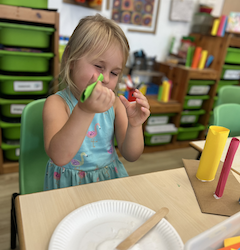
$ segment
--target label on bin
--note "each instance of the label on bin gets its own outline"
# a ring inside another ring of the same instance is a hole
[[[152,136],[150,142],[152,143],[150,144],[163,143],[170,142],[172,135],[154,135],[156,136]]]
[[[41,81],[14,81],[14,83],[13,87],[15,92],[21,92],[30,91],[28,92],[35,91],[39,91],[43,90],[43,82]]]
[[[181,117],[181,123],[188,123],[195,122],[196,118],[196,116],[194,115],[185,115]]]
[[[10,107],[10,113],[13,114],[22,114],[22,112],[23,110],[26,105],[22,104],[11,104]]]
[[[170,117],[167,116],[152,116],[154,117],[149,117],[148,120],[147,124],[150,125],[165,124],[168,122],[168,118]]]
[[[188,101],[187,104],[189,106],[201,106],[203,101],[202,99],[192,99]]]
[[[200,85],[202,86],[192,86],[190,89],[189,94],[194,95],[203,95],[207,94],[210,88],[210,86],[206,86]]]
[[[15,153],[16,156],[19,156],[20,154],[20,148],[16,148]]]
[[[240,79],[240,70],[226,70],[224,74],[223,79],[227,79],[236,80]]]

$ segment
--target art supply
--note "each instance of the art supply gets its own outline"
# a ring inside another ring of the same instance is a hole
[[[158,211],[143,224],[128,237],[123,241],[115,248],[118,250],[126,250],[128,249],[136,243],[146,234],[156,225],[160,222],[162,218],[163,218],[168,214],[169,210],[168,208],[164,207]]]
[[[157,100],[160,101],[162,100],[162,98],[163,86],[162,85],[160,86],[159,87]]]
[[[189,46],[191,47],[188,47],[187,53],[185,66],[187,67],[191,67],[193,57],[195,48],[194,46]]]
[[[234,244],[240,243],[240,236],[236,236],[234,237],[228,238],[224,240],[224,247],[226,247],[230,246]]]
[[[208,68],[210,66],[214,59],[214,56],[210,55],[209,55],[206,61],[205,68]]]
[[[164,82],[163,80],[163,89],[161,101],[166,102],[170,101],[169,100],[169,96],[170,86],[169,82],[165,80]]]
[[[203,69],[205,65],[208,53],[208,51],[206,50],[202,50],[201,55],[200,61],[198,67],[199,69]]]
[[[221,157],[223,151],[230,131],[229,129],[219,126],[210,126],[208,132],[206,139],[205,145],[201,156],[198,169],[196,175],[197,178],[202,181],[210,181],[214,180],[218,167]]]
[[[99,77],[98,77],[97,81],[88,86],[87,87],[83,92],[80,98],[80,100],[82,103],[87,100],[88,97],[90,96],[98,81],[101,81],[102,82],[104,78],[102,74],[100,73]]]
[[[215,19],[213,23],[212,30],[211,29],[211,34],[212,36],[216,36],[217,34],[218,29],[220,21],[219,19]]]
[[[225,25],[227,17],[228,16],[222,15],[220,19],[220,22],[217,33],[217,36],[222,36],[223,32],[224,34],[224,29],[226,25],[226,23]]]
[[[222,38],[223,36],[224,38],[225,32],[227,28],[228,17],[226,15],[225,17],[224,24],[221,34]]]
[[[191,67],[196,69],[198,66],[201,55],[202,49],[201,47],[196,47],[193,58]]]
[[[227,180],[232,164],[234,157],[239,145],[239,141],[238,139],[233,137],[230,143],[226,157],[224,162],[220,176],[216,190],[214,196],[217,199],[221,198],[223,194],[224,190]]]

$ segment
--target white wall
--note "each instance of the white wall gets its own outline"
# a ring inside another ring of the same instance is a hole
[[[175,49],[178,47],[181,37],[189,34],[191,26],[190,22],[182,22],[170,21],[169,18],[170,8],[171,4],[171,0],[160,0],[160,7],[157,27],[156,34],[139,33],[133,32],[128,32],[129,25],[119,24],[125,33],[129,41],[131,52],[131,54],[136,51],[142,49],[147,56],[156,56],[157,61],[163,61],[167,55],[169,48],[171,39],[174,35],[176,38],[176,43],[174,47]],[[93,9],[86,8],[75,5],[63,3],[62,0],[48,0],[48,9],[57,9],[60,14],[60,29],[59,33],[62,35],[70,36],[76,26],[81,18],[88,15],[93,15],[97,13],[97,11]],[[203,1],[208,2],[216,2],[213,12],[215,16],[219,16],[221,12],[222,5],[224,0],[201,0],[201,4]],[[111,10],[106,11],[106,0],[103,0],[102,10],[99,13],[109,18],[111,17]],[[193,0],[196,6],[197,6],[199,0]]]

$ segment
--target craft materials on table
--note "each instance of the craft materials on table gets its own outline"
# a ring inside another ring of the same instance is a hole
[[[231,142],[229,146],[227,154],[223,165],[221,173],[216,190],[214,196],[217,199],[221,198],[223,194],[224,190],[227,180],[232,164],[235,154],[239,145],[239,140],[236,138],[232,138]]]
[[[206,141],[201,157],[199,165],[196,176],[199,180],[204,181],[210,181],[214,180],[218,167],[221,157],[223,151],[229,134],[230,130],[226,128],[218,126],[210,126],[209,129],[207,136]]]

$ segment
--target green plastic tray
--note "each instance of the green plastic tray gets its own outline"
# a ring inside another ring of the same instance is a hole
[[[49,85],[49,82],[54,78],[51,76],[42,76],[38,77],[28,76],[14,76],[0,75],[0,92],[6,95],[40,95],[47,94]]]
[[[230,65],[224,64],[222,68],[221,77],[221,79],[235,80],[239,80],[240,79],[239,75],[240,71],[240,65]],[[234,74],[230,74],[230,76],[228,75],[229,76],[225,75],[225,74],[227,70],[232,70],[230,71],[235,72],[237,73],[233,75]]]
[[[49,47],[50,43],[50,35],[54,32],[54,28],[45,27],[29,25],[23,25],[19,24],[9,23],[0,22],[0,44],[8,46],[26,47],[37,48],[45,48]]]
[[[186,109],[200,109],[202,105],[203,101],[209,99],[209,96],[208,95],[204,95],[202,96],[185,96],[184,101],[183,108]]]
[[[9,123],[2,121],[0,121],[0,127],[2,130],[3,137],[10,140],[19,140],[20,138],[20,133],[21,123]]]
[[[55,55],[52,53],[40,53],[22,52],[10,51],[0,50],[0,70],[7,71],[16,72],[47,72],[49,69],[49,63],[50,59]]]
[[[0,4],[16,6],[27,7],[33,8],[46,9],[48,8],[48,0],[0,0]]]
[[[34,100],[25,100],[21,99],[17,100],[7,99],[0,98],[0,104],[1,114],[6,117],[21,117],[22,112],[25,106],[29,103],[33,101]]]
[[[145,131],[144,134],[144,139],[145,145],[151,146],[167,144],[171,142],[172,138],[172,136],[178,133],[178,131],[174,132],[166,133],[153,134],[149,134],[149,133]]]
[[[178,129],[178,133],[177,140],[190,140],[197,139],[198,136],[200,131],[204,130],[205,128],[206,127],[200,124],[196,124],[195,126],[191,127],[183,128],[185,127],[179,127]]]
[[[215,81],[209,80],[190,80],[188,84],[188,88],[187,93],[190,95],[207,95],[210,89],[211,85],[215,84]]]
[[[167,124],[169,122],[169,118],[177,114],[171,113],[163,113],[161,114],[151,114],[147,120],[147,125],[152,125]]]
[[[228,63],[236,64],[240,64],[240,49],[238,48],[227,48],[227,54],[225,58],[225,62]]]
[[[3,151],[3,153],[6,159],[11,160],[19,160],[20,150],[20,145],[10,145],[3,142],[2,141],[1,147]]]
[[[181,113],[181,117],[180,124],[190,124],[197,123],[200,115],[202,115],[206,113],[205,110],[188,111],[186,110]]]
[[[239,81],[235,80],[221,80],[218,82],[217,93],[218,93],[221,87],[224,86],[228,85],[229,86],[234,85],[238,85],[239,83]]]

